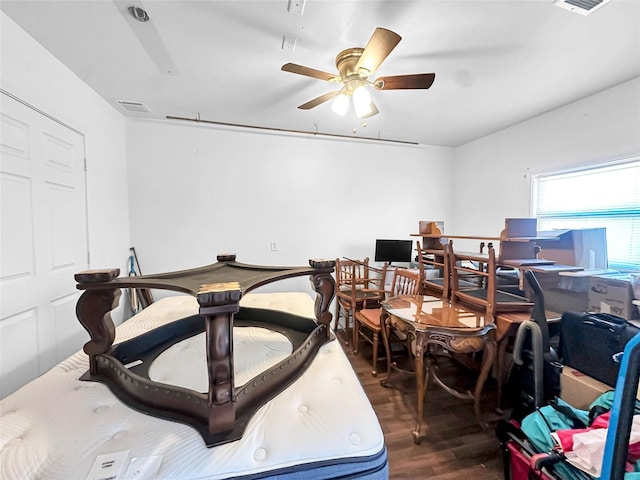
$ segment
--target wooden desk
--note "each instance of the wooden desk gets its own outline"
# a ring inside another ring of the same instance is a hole
[[[380,382],[386,386],[394,366],[391,362],[388,328],[393,327],[415,339],[415,365],[414,372],[417,384],[417,415],[413,434],[415,443],[419,443],[423,418],[424,400],[427,387],[431,379],[446,391],[459,398],[474,400],[474,412],[480,422],[480,398],[481,392],[496,355],[495,326],[492,318],[486,319],[483,314],[470,311],[436,297],[417,295],[419,296],[397,296],[382,302],[382,334],[387,357],[387,377]],[[481,370],[473,393],[469,392],[459,392],[449,387],[439,378],[436,354],[438,346],[452,353],[484,352]]]

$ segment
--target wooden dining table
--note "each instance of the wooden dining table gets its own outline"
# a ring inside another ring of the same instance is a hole
[[[417,411],[413,435],[415,443],[420,443],[423,420],[424,404],[427,388],[431,381],[456,397],[464,399],[473,399],[476,418],[482,423],[480,415],[480,398],[483,387],[496,357],[496,327],[492,318],[487,318],[481,313],[472,311],[437,297],[420,295],[401,295],[382,302],[382,335],[387,358],[387,375],[381,382],[383,386],[390,386],[389,380],[394,370],[415,375],[417,387]],[[454,354],[465,354],[483,351],[480,372],[473,392],[461,392],[447,385],[438,375],[437,356],[446,352]],[[401,369],[391,361],[390,334],[391,329],[408,337],[408,344],[414,344],[414,362],[413,371]]]

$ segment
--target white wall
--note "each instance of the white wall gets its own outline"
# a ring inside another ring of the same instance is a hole
[[[375,238],[411,239],[410,234],[417,232],[419,220],[447,218],[448,214],[447,188],[452,157],[451,148],[421,147],[362,141],[357,142],[290,134],[269,134],[186,123],[136,120],[132,118],[127,124],[132,240],[145,273],[195,267],[214,262],[217,253],[234,252],[240,262],[279,265],[305,265],[309,258],[373,257]],[[270,241],[277,241],[278,251],[270,251]]]
[[[193,267],[214,262],[216,253],[234,251],[241,262],[290,265],[305,264],[308,257],[373,256],[374,238],[410,238],[420,220],[444,220],[447,233],[498,236],[507,217],[530,217],[530,183],[532,174],[631,157],[640,153],[640,79],[636,79],[457,148],[416,147],[370,142],[354,142],[297,135],[265,134],[184,123],[129,120],[127,125],[132,239],[146,273]],[[279,252],[268,250],[272,240],[278,241]]]
[[[92,268],[115,266],[125,268],[129,250],[129,215],[128,210],[125,129],[124,117],[106,102],[2,12],[0,12],[1,40],[1,88],[22,100],[67,124],[84,135],[87,164],[87,183],[89,230],[89,243]]]
[[[504,226],[504,218],[530,217],[531,174],[561,170],[632,157],[640,154],[640,78],[630,81],[467,144],[456,149],[453,173],[456,194],[453,198],[453,209],[448,233],[455,234],[499,235]],[[602,190],[593,194],[606,194],[607,189],[616,187],[603,185]]]

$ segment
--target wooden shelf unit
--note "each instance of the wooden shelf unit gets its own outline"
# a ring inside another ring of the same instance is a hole
[[[442,255],[444,244],[451,240],[459,239],[468,240],[476,240],[480,242],[478,252],[478,261],[483,261],[483,242],[492,243],[497,242],[499,246],[497,264],[519,268],[526,268],[539,271],[574,271],[583,269],[577,266],[563,265],[558,265],[554,259],[539,259],[540,243],[548,244],[559,241],[559,236],[549,235],[537,236],[537,222],[535,218],[506,218],[505,227],[499,236],[465,235],[448,235],[443,232],[443,222],[433,221],[423,221],[419,222],[420,232],[410,235],[422,238],[422,248],[425,253],[435,255]]]
[[[448,235],[443,233],[443,222],[435,221],[420,221],[420,233],[409,234],[412,236],[422,238],[422,249],[424,253],[435,255],[442,255],[444,250],[444,245],[451,239],[478,240],[481,242],[496,242],[500,241],[500,237],[490,236],[460,235]],[[481,253],[483,248],[479,248],[477,253]]]

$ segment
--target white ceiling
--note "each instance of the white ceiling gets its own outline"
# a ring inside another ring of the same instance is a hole
[[[267,128],[368,137],[433,145],[456,146],[640,76],[640,0],[612,0],[587,17],[555,6],[551,0],[489,0],[343,1],[306,0],[302,15],[288,11],[289,0],[238,1],[144,0],[38,1],[0,0],[1,9],[117,109],[124,112],[116,101],[143,102],[151,113],[126,113],[138,117],[161,118],[172,116]],[[403,39],[373,76],[436,72],[435,82],[429,90],[372,91],[380,114],[369,119],[365,128],[358,121],[355,135],[353,116],[335,116],[328,102],[306,112],[295,107],[338,87],[333,83],[280,71],[282,64],[291,62],[334,73],[336,55],[346,47],[364,47],[377,26],[393,30]],[[126,12],[129,5],[145,7],[151,19],[147,24],[134,21]],[[296,39],[294,50],[283,49],[283,35]]]

